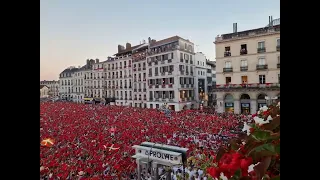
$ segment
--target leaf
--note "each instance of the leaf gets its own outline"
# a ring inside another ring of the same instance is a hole
[[[257,147],[252,150],[259,152],[264,151],[269,151],[275,153],[275,146],[273,144],[269,143],[268,144],[264,144]]]
[[[280,144],[279,144],[275,146],[275,152],[279,154],[280,154]]]
[[[270,132],[261,130],[256,130],[255,132],[251,134],[252,137],[258,141],[264,141],[269,139],[271,134]]]
[[[232,177],[232,178],[229,179],[231,180],[238,180],[242,175],[241,169],[238,169],[234,174]]]
[[[238,180],[251,180],[251,178],[247,176],[246,177],[242,177]]]
[[[208,180],[212,180],[214,179],[210,176],[206,179]]]
[[[231,144],[231,149],[234,150],[238,150],[240,146],[238,143],[239,140],[237,139],[230,139],[229,142],[230,146]],[[241,144],[241,141],[240,142]]]
[[[272,121],[270,123],[262,125],[262,128],[268,130],[273,130],[280,126],[280,116],[275,116],[277,117],[274,117]]]
[[[259,164],[254,167],[254,169],[257,175],[257,179],[261,179],[263,177],[267,170],[271,162],[271,158],[270,156],[265,158],[259,163]]]
[[[277,177],[274,177],[270,180],[280,180],[280,176],[275,176]]]
[[[224,148],[222,147],[220,147],[216,156],[216,161],[218,162],[221,158],[226,152]]]

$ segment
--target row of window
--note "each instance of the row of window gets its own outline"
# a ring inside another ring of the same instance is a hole
[[[262,53],[266,52],[266,50],[265,41],[261,41],[257,43],[257,51],[255,51],[251,54]],[[249,53],[248,51],[247,44],[241,44],[240,46],[240,50],[239,54],[237,52],[236,55],[244,55],[245,55]],[[225,48],[224,57],[232,56],[231,52],[231,48],[232,47],[228,46],[226,47]],[[276,40],[277,45],[276,47],[277,51],[280,51],[280,38],[279,38],[277,39]]]
[[[265,57],[259,57],[258,60],[258,65],[266,65],[266,62]],[[246,60],[241,60],[241,65],[239,66],[243,67],[247,67],[248,65],[248,61]],[[230,61],[225,61],[225,68],[232,68],[232,62]],[[280,54],[278,57],[277,64],[280,64]]]
[[[264,84],[268,81],[266,81],[266,76],[264,75],[260,75],[258,76],[259,80],[259,81],[260,84]],[[248,77],[246,76],[241,76],[241,82],[244,84],[250,84],[250,82],[248,82]],[[232,84],[232,78],[230,77],[225,77],[225,81],[226,83],[224,84]],[[278,83],[280,83],[280,74],[278,74]]]

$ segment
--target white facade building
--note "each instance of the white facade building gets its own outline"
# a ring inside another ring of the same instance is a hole
[[[118,105],[126,105],[133,106],[132,79],[133,79],[132,74],[132,49],[138,46],[131,47],[131,43],[127,43],[125,49],[123,45],[118,45],[118,52],[113,59],[109,57],[107,61],[105,66],[106,76],[105,81],[106,79],[106,98],[116,98],[115,102],[117,106]]]
[[[208,104],[208,76],[212,75],[211,74],[210,71],[211,67],[207,65],[207,60],[205,56],[202,52],[197,52],[195,55],[195,83],[195,89],[196,93],[195,94],[195,98],[198,102],[204,104],[202,105],[207,106]]]
[[[44,85],[40,85],[40,98],[45,98],[49,97],[49,90],[50,90],[48,86]]]
[[[84,87],[85,93],[85,97],[88,97],[101,99],[105,97],[104,89],[104,85],[105,83],[104,78],[106,74],[104,71],[104,63],[106,62],[99,62],[99,59],[93,60],[94,59],[87,60],[86,68],[84,74],[85,74],[84,79],[85,89]]]
[[[46,85],[49,89],[49,96],[55,97],[59,96],[59,81],[54,81],[56,80],[50,81],[43,80],[45,81],[40,81],[40,85]]]
[[[60,73],[59,79],[60,85],[59,94],[61,99],[72,100],[73,98],[73,77],[74,73],[78,71],[78,68],[71,66]]]
[[[208,106],[214,107],[216,104],[216,93],[212,90],[215,88],[216,84],[216,62],[214,61],[210,61],[208,59],[206,63],[208,68],[207,72],[208,90]]]
[[[72,96],[73,98],[71,99],[75,102],[82,103],[85,101],[83,100],[85,95],[84,94],[85,90],[84,81],[84,77],[86,70],[84,65],[83,67],[79,67],[77,71],[75,72],[74,72],[73,76]]]
[[[195,89],[194,75],[194,45],[193,43],[178,36],[174,36],[169,38],[158,41],[149,39],[149,47],[147,55],[148,70],[147,71],[148,74],[147,79],[148,84],[147,93],[147,108],[158,108],[166,102],[168,106],[171,110],[179,111],[185,108],[193,108],[196,104],[194,87]]]

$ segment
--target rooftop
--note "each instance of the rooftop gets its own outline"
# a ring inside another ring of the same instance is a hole
[[[150,47],[153,47],[163,45],[168,44],[172,42],[179,41],[177,40],[181,39],[185,41],[189,42],[193,44],[192,42],[187,39],[184,39],[179,36],[175,35],[177,36],[170,37],[159,41],[154,41],[150,43]]]
[[[215,42],[213,43],[217,43],[227,41],[240,39],[253,37],[256,36],[266,35],[278,33],[280,32],[280,18],[273,20],[266,26],[255,29],[252,29],[238,32],[236,31],[237,27],[236,27],[237,25],[235,23],[235,30],[236,32],[224,34],[223,33],[220,37],[219,35],[215,38]]]

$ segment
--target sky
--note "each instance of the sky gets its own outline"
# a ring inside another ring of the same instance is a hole
[[[40,80],[58,80],[59,74],[66,68],[72,66],[83,66],[88,58],[104,60],[116,53],[118,44],[125,45],[128,41],[133,46],[138,44],[143,40],[147,41],[148,37],[158,40],[177,35],[183,38],[191,40],[195,45],[195,51],[204,53],[208,59],[215,60],[215,50],[213,42],[217,35],[229,33],[233,31],[233,23],[238,23],[238,31],[262,27],[268,25],[268,16],[273,16],[273,19],[280,18],[280,0],[270,0],[266,1],[258,0],[162,0],[89,0],[40,0]]]

